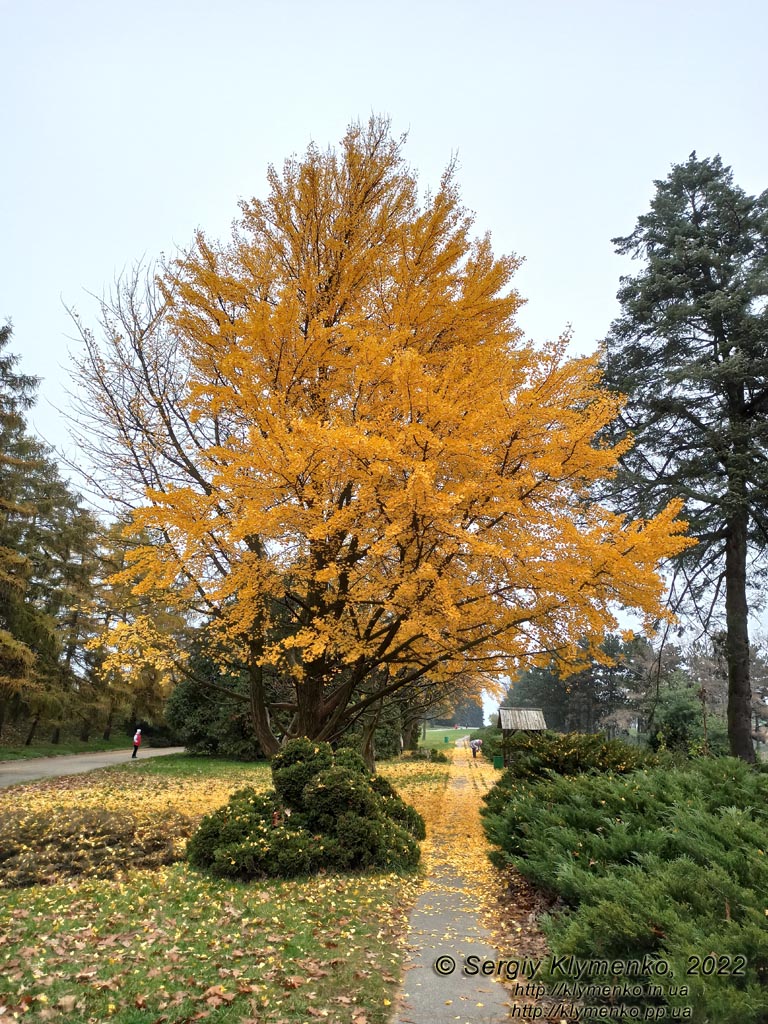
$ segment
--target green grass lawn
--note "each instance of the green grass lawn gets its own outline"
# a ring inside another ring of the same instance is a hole
[[[456,740],[469,735],[473,731],[470,729],[455,729],[451,727],[442,729],[432,728],[428,728],[423,739],[420,733],[419,746],[428,749],[436,748],[438,749],[449,748],[455,744]],[[449,742],[445,744],[445,737],[448,737]]]
[[[383,1024],[388,1018],[399,971],[400,954],[396,940],[402,912],[403,882],[395,876],[325,877],[287,883],[244,884],[216,881],[181,864],[151,872],[138,872],[119,882],[99,881],[41,887],[5,894],[0,997],[13,1012],[22,1011],[25,1021],[114,1022],[118,1024],[203,1019],[218,1024],[249,1020],[270,1024],[302,1022],[327,1014],[333,1022]]]
[[[261,761],[247,762],[182,753],[176,753],[141,761],[141,770],[144,775],[165,778],[186,778],[192,780],[201,778],[224,779],[229,780],[238,785],[255,785],[259,783],[266,787],[270,778],[269,761]],[[137,757],[141,759],[141,751]]]
[[[214,879],[182,862],[147,870],[118,871],[114,878],[90,878],[87,872],[26,888],[4,889],[0,898],[0,1021],[54,1022],[58,1024],[176,1024],[200,1019],[218,1024],[304,1024],[315,1019],[341,1024],[384,1024],[390,1018],[399,979],[405,921],[418,877],[377,872],[359,875],[328,874],[304,879],[246,884]],[[8,813],[24,799],[23,815],[37,814],[48,820],[83,805],[136,808],[154,825],[172,805],[196,821],[212,801],[214,806],[224,802],[226,790],[248,785],[266,789],[271,782],[267,763],[248,764],[179,755],[16,788],[0,805]],[[433,766],[395,763],[382,769],[403,792],[437,792],[448,774]]]

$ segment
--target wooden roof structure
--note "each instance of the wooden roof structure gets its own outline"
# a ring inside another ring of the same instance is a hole
[[[541,731],[547,728],[542,709],[526,708],[509,708],[499,707],[497,726],[504,732],[521,730],[530,731]]]
[[[511,762],[511,752],[510,748],[513,734],[519,731],[543,731],[547,728],[542,709],[535,708],[510,708],[500,707],[498,713],[497,727],[502,730],[502,758],[504,767],[508,767]]]

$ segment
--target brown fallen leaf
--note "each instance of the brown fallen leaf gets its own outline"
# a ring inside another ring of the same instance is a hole
[[[283,987],[287,989],[296,989],[305,983],[305,979],[299,976],[288,976],[283,981]]]

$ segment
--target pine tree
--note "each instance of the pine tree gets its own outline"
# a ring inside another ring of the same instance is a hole
[[[618,252],[643,260],[643,268],[635,276],[623,278],[619,296],[623,313],[612,326],[605,350],[606,381],[617,391],[629,395],[622,419],[623,429],[635,437],[635,446],[624,454],[614,494],[621,509],[650,516],[674,497],[684,497],[691,532],[700,543],[680,555],[678,564],[693,594],[708,591],[713,602],[724,591],[729,683],[728,722],[731,753],[751,762],[755,756],[750,734],[749,585],[758,583],[756,561],[747,570],[749,552],[759,559],[766,552],[768,533],[768,191],[754,198],[734,184],[732,173],[718,157],[700,160],[694,154],[657,184],[650,211],[639,218],[633,234],[613,240]]]
[[[85,734],[93,661],[85,645],[97,626],[89,617],[92,604],[96,546],[100,528],[95,518],[81,507],[79,497],[61,477],[49,449],[29,433],[24,415],[34,402],[38,379],[15,372],[18,357],[6,350],[11,338],[10,325],[0,329],[0,727],[10,708],[14,718],[27,718],[27,737],[30,742],[40,722],[47,719],[54,727],[54,740],[66,719],[79,718]]]

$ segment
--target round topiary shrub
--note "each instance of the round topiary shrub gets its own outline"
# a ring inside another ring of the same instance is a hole
[[[407,804],[396,794],[393,798],[383,798],[383,808],[386,816],[403,828],[417,840],[423,840],[426,836],[426,829],[424,819],[412,806]]]
[[[388,781],[370,776],[360,756],[346,749],[334,756],[329,745],[298,739],[288,744],[273,761],[274,791],[262,795],[247,787],[234,793],[227,804],[205,818],[187,846],[189,862],[219,876],[245,879],[307,875],[322,869],[359,870],[376,867],[390,870],[415,868],[420,856],[418,840],[425,835],[423,818],[402,800]]]
[[[372,777],[370,784],[373,790],[379,795],[385,797],[391,797],[398,796],[397,791],[387,779],[379,775]]]
[[[187,858],[196,866],[211,869],[217,874],[238,875],[239,871],[221,870],[220,860],[223,855],[223,850],[251,843],[256,836],[262,839],[268,834],[264,823],[271,823],[275,814],[281,814],[281,805],[275,791],[259,794],[249,787],[233,794],[227,804],[203,818],[200,825],[187,844]]]
[[[380,811],[380,800],[366,778],[344,767],[334,767],[320,773],[306,785],[303,796],[306,818],[310,827],[325,832],[333,832],[336,819],[341,815],[348,812],[359,817],[375,817]]]
[[[296,810],[302,810],[302,796],[304,789],[313,777],[332,766],[334,762],[332,749],[329,744],[304,738],[298,738],[288,742],[274,757],[272,763],[272,772],[275,789],[286,807]]]
[[[415,838],[393,821],[385,816],[363,818],[351,813],[343,813],[335,824],[337,841],[350,858],[350,868],[368,868],[374,866],[388,868],[411,868],[417,865],[420,854],[419,845]]]
[[[423,840],[426,835],[426,829],[423,817],[410,805],[404,802],[392,785],[384,778],[377,776],[371,780],[371,786],[381,799],[381,808],[387,816],[405,829],[418,840]]]
[[[347,768],[366,777],[370,775],[369,769],[364,759],[360,753],[353,749],[348,747],[344,747],[334,751],[334,762],[336,766]]]

